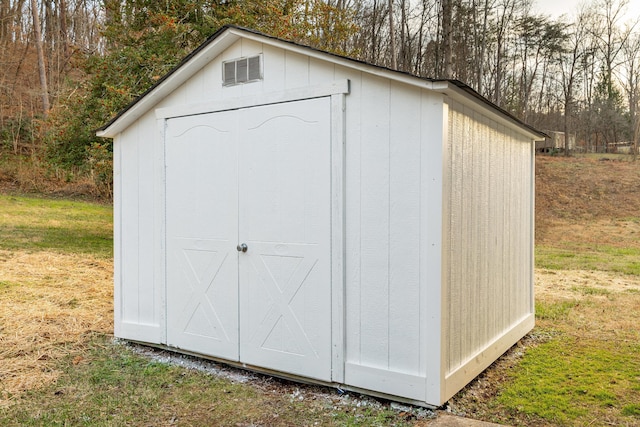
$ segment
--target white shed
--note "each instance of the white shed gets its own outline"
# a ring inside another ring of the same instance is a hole
[[[501,110],[460,82],[419,78],[235,27],[224,27],[97,133],[114,140],[115,279],[115,336],[202,356],[274,375],[335,386],[427,406],[440,406],[534,327],[533,269],[534,215],[534,145],[545,136]]]

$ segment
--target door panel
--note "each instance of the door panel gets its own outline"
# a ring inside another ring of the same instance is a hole
[[[238,225],[237,204],[237,169],[236,114],[219,113],[171,119],[167,122],[166,141],[167,238],[167,344],[191,351],[238,361],[238,255],[236,250]]]
[[[248,252],[240,254],[240,349],[242,362],[329,381],[331,376],[330,196],[330,106],[328,97],[243,110],[240,124],[240,148],[241,168],[239,176],[240,241],[248,244]]]
[[[168,120],[166,134],[167,239],[167,343],[186,350],[327,381],[331,381],[331,302],[330,239],[331,233],[330,102],[328,97]],[[237,252],[236,245],[247,243],[247,252]]]

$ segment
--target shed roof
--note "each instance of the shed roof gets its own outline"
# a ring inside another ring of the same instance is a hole
[[[241,38],[246,38],[334,63],[412,85],[442,93],[453,98],[479,103],[530,135],[534,139],[544,139],[546,135],[488,100],[463,82],[453,79],[434,79],[415,76],[407,72],[399,71],[329,52],[291,41],[285,40],[250,29],[229,25],[221,28],[188,55],[175,67],[162,77],[157,82],[128,105],[97,131],[99,137],[113,137],[125,129],[227,48]]]

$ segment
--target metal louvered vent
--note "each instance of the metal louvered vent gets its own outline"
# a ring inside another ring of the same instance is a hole
[[[229,86],[261,80],[262,78],[261,55],[251,57],[238,59],[230,61],[223,62],[223,86]]]

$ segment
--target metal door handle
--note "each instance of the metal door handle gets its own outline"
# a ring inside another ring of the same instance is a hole
[[[246,244],[244,243],[241,244],[237,246],[237,251],[240,252],[247,252],[248,248]]]

